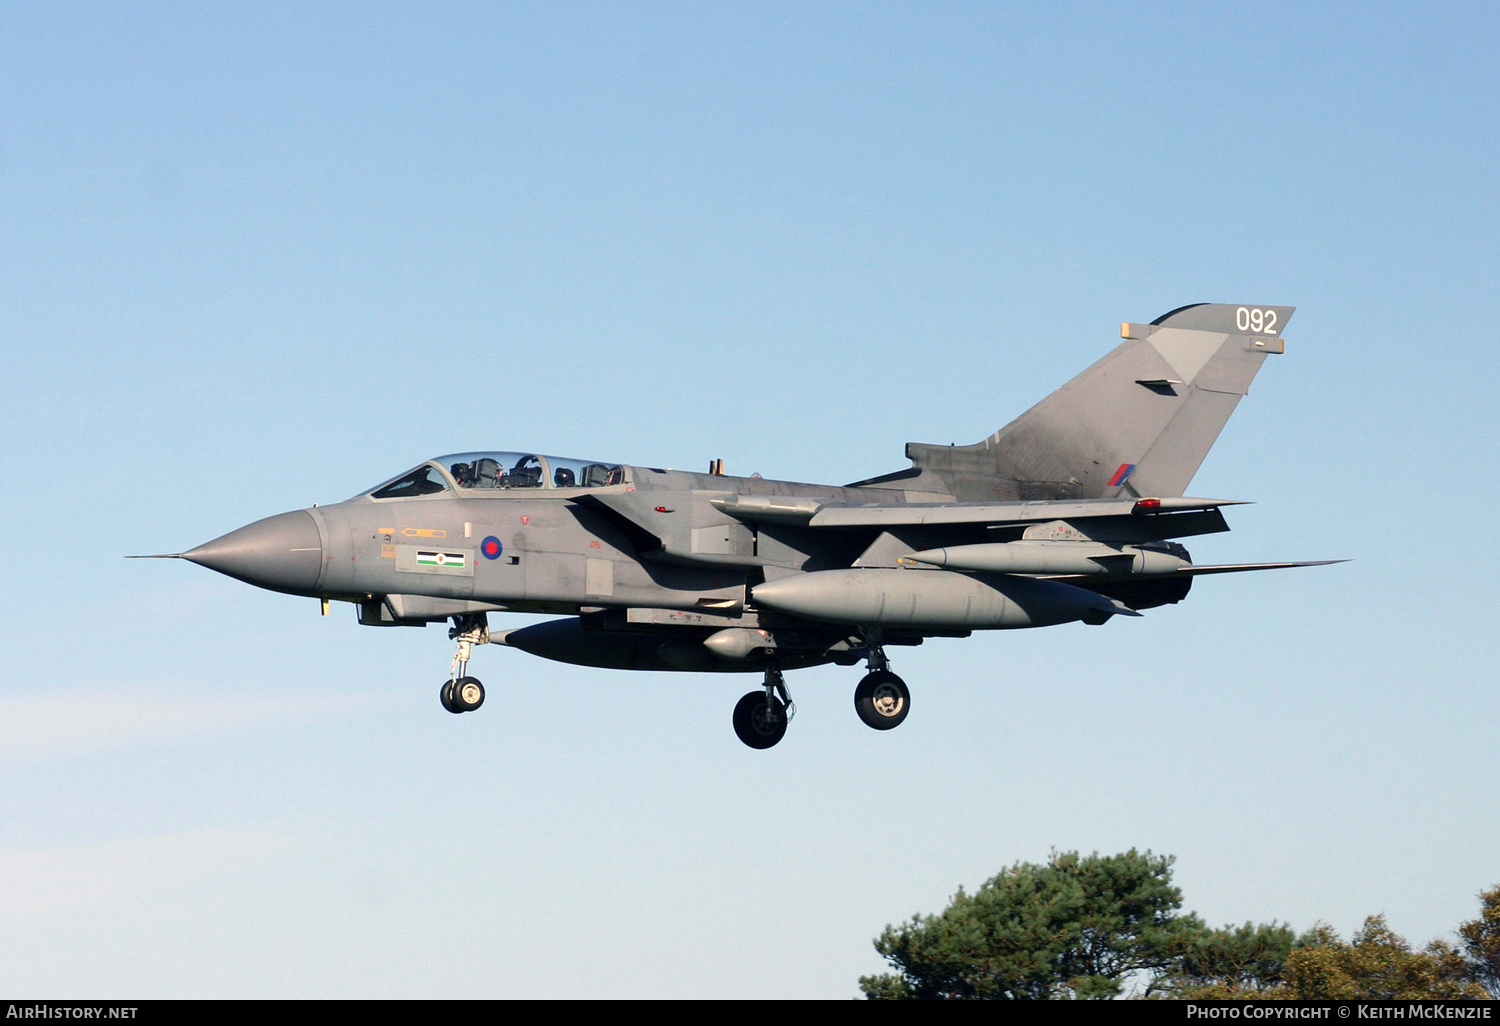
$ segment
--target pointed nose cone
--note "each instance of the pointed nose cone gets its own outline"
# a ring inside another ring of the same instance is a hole
[[[322,570],[323,552],[318,526],[308,511],[293,511],[262,519],[183,553],[182,558],[259,587],[292,594],[313,595]]]

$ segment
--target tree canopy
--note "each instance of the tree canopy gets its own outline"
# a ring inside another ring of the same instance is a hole
[[[1319,924],[1301,938],[1286,960],[1283,987],[1259,997],[1336,1000],[1363,999],[1390,1000],[1474,999],[1485,997],[1483,989],[1474,982],[1462,957],[1448,943],[1434,942],[1421,952],[1412,951],[1406,941],[1391,930],[1382,915],[1368,917],[1349,943],[1342,941],[1329,925]]]
[[[1178,914],[1182,895],[1170,882],[1172,858],[1133,850],[1115,856],[1055,854],[1046,865],[1017,863],[986,882],[972,896],[960,889],[944,913],[932,916],[915,916],[906,924],[887,928],[874,944],[900,973],[861,978],[860,987],[869,998],[988,998],[1033,999],[1068,997],[1100,998],[1117,996],[1132,973],[1163,973],[1203,927],[1195,916]]]
[[[1370,917],[1347,943],[1323,922],[1298,937],[1288,925],[1274,923],[1210,929],[1193,913],[1181,913],[1181,893],[1171,882],[1172,857],[1132,851],[1112,856],[1054,853],[1047,864],[1015,863],[969,894],[960,888],[944,911],[886,928],[874,945],[897,972],[861,977],[859,987],[868,999],[1003,999],[1108,998],[1123,995],[1209,999],[1469,999],[1500,996],[1500,886],[1481,894],[1481,916],[1459,927],[1459,947],[1438,940],[1416,952],[1379,915]]]
[[[1491,998],[1500,1000],[1500,885],[1480,894],[1481,908],[1480,917],[1462,924],[1459,930],[1462,954],[1475,981],[1485,988]]]
[[[1246,923],[1242,926],[1203,930],[1186,944],[1176,962],[1168,971],[1162,989],[1176,996],[1189,996],[1205,999],[1224,999],[1266,996],[1281,986],[1285,964],[1297,938],[1291,927],[1280,923],[1258,924]]]

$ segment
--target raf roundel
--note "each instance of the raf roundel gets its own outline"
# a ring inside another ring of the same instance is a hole
[[[487,536],[481,543],[481,551],[485,558],[492,560],[498,559],[502,552],[502,545],[499,539],[494,536]]]

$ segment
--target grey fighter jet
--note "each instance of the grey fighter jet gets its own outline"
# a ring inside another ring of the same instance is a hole
[[[497,643],[561,662],[612,669],[755,672],[764,683],[741,699],[733,712],[734,731],[751,748],[769,748],[782,739],[794,710],[782,673],[827,662],[867,667],[853,694],[857,715],[870,727],[884,731],[903,723],[912,704],[907,686],[891,669],[888,649],[983,630],[1047,626],[1078,621],[1092,625],[1184,599],[1196,575],[1316,564],[1194,565],[1179,539],[1227,530],[1221,500],[1184,497],[1186,487],[1268,354],[1284,352],[1282,333],[1293,307],[1201,304],[1181,307],[1148,324],[1123,324],[1122,344],[1004,428],[972,446],[908,443],[909,468],[841,487],[729,476],[716,464],[703,474],[511,451],[466,452],[434,458],[344,502],[270,516],[186,552],[171,554],[271,591],[354,604],[362,625],[419,627],[449,621],[457,650],[439,698],[450,713],[469,713],[482,705],[486,690],[466,671],[473,645]],[[491,630],[490,613],[559,613],[561,618],[517,629]]]

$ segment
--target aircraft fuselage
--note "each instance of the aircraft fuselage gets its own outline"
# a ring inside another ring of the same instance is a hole
[[[909,469],[841,486],[704,474],[518,452],[477,452],[438,457],[347,501],[268,517],[178,556],[267,589],[356,605],[362,625],[419,626],[451,620],[458,651],[441,702],[452,712],[471,711],[484,701],[483,687],[465,673],[472,645],[496,642],[562,662],[623,669],[764,672],[764,688],[743,698],[734,714],[735,732],[751,747],[770,747],[782,738],[790,702],[781,671],[824,662],[867,663],[854,700],[861,719],[879,730],[897,726],[909,711],[910,693],[889,668],[886,646],[920,644],[924,638],[1079,622],[1095,625],[1183,599],[1196,575],[1307,564],[1193,565],[1178,539],[1227,530],[1219,500],[1185,498],[1184,489],[1267,356],[1285,351],[1279,334],[1293,308],[1201,304],[1172,311],[1148,325],[1124,324],[1122,344],[991,437],[965,447],[908,443]],[[489,613],[560,613],[564,619],[491,633]]]

